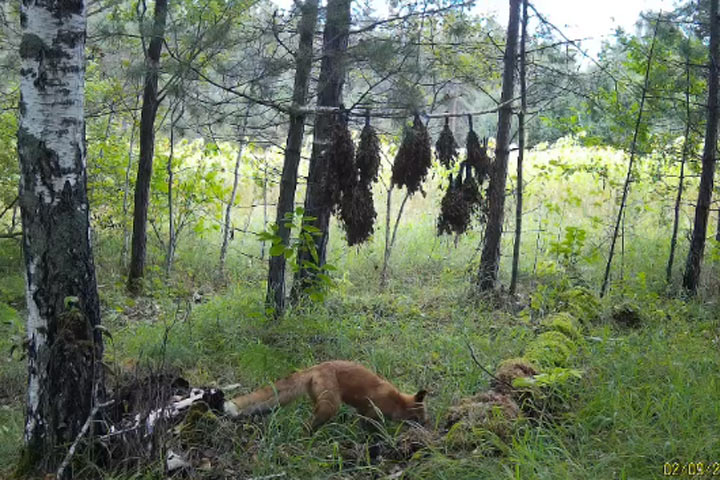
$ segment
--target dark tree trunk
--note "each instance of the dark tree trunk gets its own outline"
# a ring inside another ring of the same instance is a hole
[[[77,436],[95,404],[103,396],[101,363],[102,341],[99,329],[100,312],[90,235],[89,209],[87,191],[84,108],[84,53],[86,21],[85,1],[69,2],[21,2],[21,23],[23,34],[21,42],[20,122],[17,141],[21,174],[19,197],[23,227],[23,250],[26,269],[28,385],[25,432],[26,452],[24,468],[45,472],[56,469],[62,458],[61,448]]]
[[[504,61],[503,84],[501,98],[501,107],[498,114],[498,127],[496,139],[496,154],[488,191],[489,210],[482,254],[477,280],[478,286],[481,291],[489,290],[495,287],[498,275],[500,252],[504,215],[506,179],[511,134],[512,102],[514,91],[514,74],[516,65],[520,9],[521,0],[510,0],[510,10]]]
[[[683,280],[683,286],[691,295],[697,291],[707,231],[707,226],[713,187],[713,179],[715,170],[718,120],[718,81],[720,54],[719,49],[718,0],[710,0],[710,47],[709,51],[708,106],[705,140],[702,161],[702,170],[697,203],[696,203],[694,227]]]
[[[511,279],[509,290],[511,294],[515,294],[517,286],[522,228],[523,192],[523,163],[525,151],[525,115],[527,108],[526,73],[526,52],[527,30],[527,0],[523,0],[522,7],[522,23],[521,32],[519,76],[521,99],[521,109],[518,115],[518,132],[519,144],[517,166],[516,207],[515,237],[514,240]]]
[[[299,27],[300,36],[298,49],[296,55],[296,69],[293,94],[293,109],[291,115],[279,192],[276,219],[277,233],[284,245],[288,246],[291,231],[285,220],[286,214],[291,214],[294,210],[295,194],[297,183],[298,168],[301,157],[301,151],[304,133],[304,125],[306,116],[301,109],[306,104],[313,54],[313,36],[317,20],[318,8],[318,0],[306,0],[302,7],[302,15]],[[266,302],[268,306],[273,309],[276,315],[282,314],[285,307],[285,282],[286,260],[284,255],[270,256]]]
[[[679,225],[681,204],[684,187],[685,166],[688,154],[691,121],[690,100],[690,50],[688,44],[688,56],[686,60],[685,70],[686,76],[685,104],[686,110],[686,121],[682,151],[681,158],[681,165],[678,188],[674,210],[673,230],[671,238],[669,256],[666,271],[666,281],[669,285],[672,279],[672,273],[675,255]]]
[[[323,35],[323,53],[318,83],[318,107],[338,107],[341,103],[342,92],[345,76],[345,68],[350,22],[351,0],[328,0],[326,22]],[[320,266],[326,263],[326,252],[329,235],[330,206],[327,200],[325,180],[328,166],[325,151],[331,140],[332,122],[333,114],[318,112],[315,119],[313,144],[309,168],[305,204],[305,215],[315,218],[313,225],[320,230],[320,234],[314,238]],[[304,289],[312,273],[309,269],[302,268],[303,262],[313,262],[310,252],[299,252],[299,263],[301,267],[295,276],[293,287],[296,296]]]
[[[141,280],[144,275],[146,255],[147,219],[149,203],[150,185],[152,173],[155,141],[154,125],[159,103],[158,91],[159,71],[159,61],[164,39],[168,0],[156,0],[155,6],[152,36],[146,54],[146,71],[140,127],[140,148],[137,177],[135,187],[132,243],[128,282],[128,289],[134,293],[139,293],[142,287]]]

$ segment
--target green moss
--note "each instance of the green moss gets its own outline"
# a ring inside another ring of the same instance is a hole
[[[614,322],[622,326],[632,328],[637,328],[646,323],[643,311],[637,304],[631,301],[624,301],[612,307],[611,317]]]
[[[506,442],[511,440],[518,414],[514,416],[508,414],[501,406],[480,402],[469,405],[467,409],[469,414],[452,426],[443,438],[443,442],[448,449],[455,450],[471,450],[475,453],[486,454],[493,454],[505,452],[509,449]]]
[[[570,356],[578,351],[577,344],[559,331],[552,330],[543,333],[530,343],[525,352],[525,356],[529,361],[538,365],[542,368],[547,367],[559,366],[560,367],[567,366]]]
[[[496,369],[495,376],[496,380],[493,381],[493,389],[499,392],[507,392],[512,389],[510,388],[518,378],[526,378],[531,377],[537,374],[539,370],[526,358],[520,357],[507,359],[501,362]]]
[[[577,319],[582,323],[587,323],[595,321],[600,317],[602,307],[599,300],[593,292],[584,287],[572,287],[560,293],[558,300],[558,309],[567,312]]]
[[[565,312],[554,314],[547,317],[542,321],[542,326],[551,331],[556,331],[561,333],[570,339],[576,341],[580,340],[582,337],[578,321],[569,313]]]

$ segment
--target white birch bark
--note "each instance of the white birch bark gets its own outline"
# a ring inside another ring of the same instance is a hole
[[[81,0],[36,0],[21,3],[21,45],[20,120],[17,141],[21,172],[19,199],[23,225],[23,250],[26,266],[28,365],[29,374],[26,413],[25,439],[34,468],[58,466],[56,447],[72,440],[80,430],[91,409],[102,370],[94,368],[102,353],[102,338],[95,328],[99,323],[99,306],[90,239],[89,211],[86,187],[86,162],[84,110],[84,54],[86,19],[85,1]]]

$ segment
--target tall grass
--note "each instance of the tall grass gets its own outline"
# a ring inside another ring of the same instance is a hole
[[[540,285],[549,296],[558,282],[582,283],[594,288],[599,285],[625,162],[623,155],[609,150],[582,148],[568,141],[528,155],[527,217],[522,246],[520,300],[498,309],[491,298],[478,298],[471,287],[483,225],[458,240],[434,235],[440,197],[439,176],[429,181],[427,196],[415,195],[407,205],[390,262],[389,284],[380,288],[384,244],[385,192],[375,187],[378,218],[372,242],[357,249],[344,246],[342,230],[333,223],[328,260],[336,266],[335,283],[323,305],[299,305],[277,322],[267,320],[263,305],[266,262],[260,259],[260,243],[252,236],[236,236],[229,253],[226,277],[217,279],[218,234],[191,234],[181,242],[174,274],[167,280],[160,268],[148,270],[147,297],[132,299],[124,294],[124,271],[118,256],[121,245],[117,232],[98,232],[95,246],[104,320],[113,335],[106,348],[107,361],[119,371],[149,364],[171,366],[196,385],[240,383],[245,392],[290,372],[327,359],[346,358],[364,363],[406,390],[430,389],[429,408],[438,426],[448,408],[460,398],[488,388],[489,379],[471,360],[465,342],[471,342],[480,361],[489,368],[520,354],[538,327],[537,313],[525,307]],[[687,303],[667,295],[664,274],[671,225],[666,218],[673,198],[651,181],[655,159],[641,161],[631,193],[622,244],[613,267],[613,288],[601,308],[599,319],[587,325],[588,346],[575,360],[585,374],[565,413],[551,423],[528,422],[520,424],[504,455],[496,456],[438,448],[401,465],[364,455],[379,441],[393,441],[397,426],[388,425],[385,434],[366,430],[346,408],[337,420],[311,436],[302,428],[310,413],[306,402],[277,411],[248,432],[240,432],[228,460],[250,476],[284,472],[291,478],[367,478],[387,475],[401,468],[406,478],[541,478],[545,479],[660,478],[664,461],[720,461],[719,355],[720,329],[714,295],[709,291]],[[17,354],[3,361],[0,383],[13,385],[13,394],[0,397],[0,465],[12,465],[21,442],[23,363]],[[17,249],[3,245],[1,293],[14,292],[1,300],[22,308],[22,267]],[[637,330],[622,329],[610,320],[611,306],[630,300],[643,314],[644,324]],[[0,349],[8,351],[18,321],[0,324]],[[505,235],[500,280],[507,284],[512,235]],[[707,285],[716,271],[715,246],[710,246],[705,268]],[[566,233],[569,226],[584,230],[585,240],[573,245]],[[250,220],[250,230],[263,230],[262,213],[258,208]],[[162,251],[154,244],[150,258],[155,265],[162,265]],[[689,229],[690,206],[684,206],[681,232]],[[681,241],[676,270],[680,270],[686,242]],[[506,232],[512,232],[512,216],[507,216]],[[394,214],[401,195],[395,195]]]

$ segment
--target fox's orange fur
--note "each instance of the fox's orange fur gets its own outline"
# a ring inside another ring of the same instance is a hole
[[[316,428],[334,417],[342,402],[352,406],[362,415],[373,418],[378,418],[378,410],[385,417],[395,420],[410,420],[425,422],[425,411],[424,398],[426,393],[423,389],[414,395],[402,393],[388,381],[358,363],[338,360],[321,363],[295,373],[268,386],[246,395],[237,396],[225,404],[225,412],[232,416],[252,415],[266,412],[279,405],[284,405],[304,395],[308,395],[314,404],[312,428]]]

